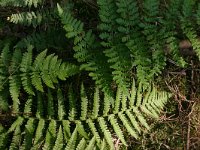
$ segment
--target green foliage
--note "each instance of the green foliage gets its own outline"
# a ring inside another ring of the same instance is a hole
[[[58,79],[63,80],[79,72],[79,68],[75,65],[69,63],[65,63],[60,59],[53,54],[47,56],[47,50],[44,51],[37,55],[37,56],[33,61],[32,54],[33,47],[29,46],[27,50],[23,55],[20,49],[15,49],[12,56],[10,54],[11,52],[8,45],[6,44],[2,51],[0,61],[1,64],[0,69],[0,82],[1,86],[0,93],[8,89],[12,98],[13,102],[13,111],[18,112],[19,110],[20,98],[19,100],[21,87],[22,87],[25,92],[30,95],[35,95],[35,90],[39,91],[44,92],[44,85],[51,88],[55,89],[54,83],[58,83]],[[6,102],[5,98],[3,101]]]
[[[32,7],[32,6],[36,7],[40,4],[41,4],[43,0],[17,0],[19,1],[11,0],[1,0],[0,3],[1,6],[11,6],[24,7],[29,6],[27,7]]]
[[[104,106],[99,104],[104,104],[109,102],[99,103],[102,101],[110,101],[107,94],[100,92],[97,86],[93,93],[93,101],[89,101],[86,91],[82,83],[80,90],[80,99],[77,94],[76,97],[73,89],[68,90],[68,94],[65,91],[65,95],[59,88],[56,95],[52,94],[53,90],[49,88],[47,94],[44,94],[42,101],[37,95],[33,97],[38,105],[43,105],[42,107],[44,111],[38,117],[37,112],[31,112],[31,116],[27,117],[27,113],[22,116],[19,114],[17,118],[8,130],[1,132],[1,136],[9,136],[13,137],[11,143],[6,145],[12,148],[20,147],[23,149],[36,149],[40,148],[51,149],[85,149],[101,148],[101,146],[106,140],[106,144],[110,149],[114,149],[114,145],[113,140],[115,133],[125,146],[127,145],[125,137],[125,131],[137,139],[143,130],[149,129],[147,122],[147,116],[151,116],[158,119],[158,115],[167,101],[170,95],[165,92],[158,92],[153,86],[143,93],[135,95],[135,97],[130,97],[135,94],[133,93],[126,95],[119,86],[115,101],[114,108],[110,107],[108,112],[104,110]],[[23,112],[30,112],[26,110],[32,110],[34,101],[27,99],[26,104],[23,108]],[[74,102],[76,98],[77,104],[67,105],[70,107],[64,107],[64,104]],[[137,99],[138,101],[141,94],[143,98],[140,101],[141,105],[137,106]],[[129,104],[134,98],[135,102],[133,105],[125,105],[123,103]],[[137,89],[134,85],[131,91],[138,93]],[[71,95],[68,99],[65,99],[66,95]],[[24,135],[20,135],[21,131],[26,133]],[[118,105],[124,105],[124,107],[118,107]],[[92,105],[93,109],[91,111],[90,109]],[[74,110],[73,114],[72,118],[72,110]],[[122,121],[123,127],[120,125]],[[78,109],[80,105],[81,109]]]
[[[74,38],[74,46],[73,48],[75,52],[74,56],[77,60],[79,62],[84,63],[81,65],[81,69],[85,69],[85,70],[90,72],[89,74],[97,84],[102,87],[104,91],[110,91],[110,86],[112,81],[111,74],[108,64],[106,62],[106,58],[103,54],[100,49],[101,49],[100,45],[97,43],[95,43],[96,38],[94,34],[93,34],[91,30],[87,31],[83,31],[83,23],[80,21],[74,18],[69,12],[69,10],[65,11],[69,13],[65,13],[64,12],[60,6],[58,4],[58,11],[61,18],[62,23],[65,25],[64,28],[67,32],[66,37],[69,38]]]
[[[74,38],[74,49],[75,53],[74,57],[83,64],[81,68],[91,72],[93,78],[99,86],[105,87],[103,82],[99,82],[109,78],[112,78],[115,83],[125,89],[129,87],[133,69],[136,69],[136,78],[141,82],[148,85],[148,82],[154,80],[154,78],[160,74],[166,65],[167,60],[169,56],[174,60],[175,60],[180,67],[184,67],[186,63],[179,53],[179,40],[177,37],[180,31],[178,29],[182,28],[181,36],[187,36],[191,42],[195,51],[199,55],[198,49],[199,45],[197,35],[194,26],[196,26],[191,19],[195,2],[187,0],[182,3],[179,1],[174,1],[168,2],[164,7],[159,0],[146,0],[142,2],[134,1],[117,1],[111,0],[107,1],[103,0],[98,0],[97,3],[99,7],[99,20],[97,29],[98,33],[94,35],[91,30],[87,31],[84,28],[84,24],[79,20],[76,17],[69,8],[62,8],[58,4],[58,10],[60,17],[66,31],[66,38]],[[100,66],[107,66],[101,69],[101,76],[99,76],[98,68],[93,64],[97,65],[96,59],[103,60],[105,64]],[[111,73],[102,75],[102,72],[108,72],[106,67],[110,68]],[[99,49],[95,52],[95,56],[93,55],[94,49]],[[97,41],[97,36],[101,37]],[[94,77],[93,75],[98,76],[98,78]]]
[[[29,149],[33,150],[42,149],[67,149],[71,150],[92,149],[115,149],[116,137],[125,147],[129,144],[127,139],[131,136],[136,139],[150,129],[149,120],[158,118],[171,94],[158,90],[153,83],[158,75],[162,72],[169,60],[175,61],[178,66],[183,67],[188,63],[180,55],[179,42],[183,39],[188,39],[197,55],[200,59],[200,44],[198,38],[200,19],[200,3],[192,0],[165,1],[165,5],[161,0],[146,0],[142,1],[134,0],[97,0],[97,3],[86,1],[78,1],[14,0],[0,0],[0,36],[3,35],[0,41],[0,112],[9,118],[8,123],[0,125],[0,149]],[[93,8],[87,10],[91,3]]]

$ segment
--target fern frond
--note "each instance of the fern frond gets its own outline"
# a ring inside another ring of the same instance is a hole
[[[113,39],[113,35],[116,30],[116,21],[115,21],[117,17],[117,16],[116,12],[117,8],[115,4],[115,1],[113,0],[98,0],[97,3],[98,4],[100,9],[99,10],[99,16],[101,20],[101,22],[99,26],[99,29],[103,31],[100,35],[99,35],[101,39],[105,39],[106,41],[102,43],[105,45],[109,45],[109,40]]]
[[[1,52],[0,59],[0,86],[1,84],[0,89],[1,92],[4,88],[3,88],[4,86],[7,82],[7,77],[10,75],[8,74],[9,70],[8,71],[11,57],[9,47],[9,43],[5,43],[5,45],[2,50]]]
[[[104,95],[104,107],[103,114],[105,117],[108,113],[109,112],[111,103],[114,101],[112,97],[106,93]]]
[[[84,137],[85,139],[89,139],[88,135],[84,128],[83,124],[79,121],[76,121],[77,129],[78,133]]]
[[[66,30],[66,37],[69,38],[74,38],[74,46],[73,48],[75,52],[74,56],[77,60],[77,61],[82,63],[81,68],[87,71],[90,71],[89,76],[91,76],[93,80],[95,80],[96,84],[100,86],[103,90],[103,91],[107,91],[108,93],[112,93],[110,89],[110,83],[112,82],[111,77],[110,70],[108,65],[106,62],[106,57],[97,49],[101,49],[100,45],[97,43],[95,43],[95,38],[96,38],[92,31],[92,30],[87,31],[87,32],[83,30],[83,23],[80,21],[74,18],[69,11],[70,10],[66,10],[65,13],[62,8],[58,5],[58,9],[60,17],[61,17],[61,21],[64,25],[64,29]]]
[[[85,150],[90,150],[95,148],[95,137],[93,137],[90,141],[88,145]]]
[[[112,140],[112,136],[109,130],[108,129],[106,122],[104,119],[105,118],[99,117],[98,120],[100,126],[106,140],[109,145],[111,150],[114,150],[114,146]]]
[[[38,118],[42,118],[44,114],[44,107],[42,99],[43,94],[42,96],[42,94],[38,92],[37,95],[37,104],[36,117]]]
[[[88,118],[87,122],[90,129],[92,133],[96,139],[97,143],[100,143],[101,139],[99,134],[95,126],[95,123],[91,121],[93,120],[89,119]]]
[[[71,136],[70,127],[70,122],[67,120],[62,120],[63,131],[64,135],[64,140],[67,141],[69,140]]]
[[[81,88],[81,115],[80,119],[82,120],[86,120],[88,107],[88,100],[84,87],[82,83]]]
[[[6,133],[6,131],[2,125],[0,123],[0,140],[1,138],[0,145],[0,149],[6,149],[7,140],[6,140],[8,137]]]
[[[25,135],[24,140],[22,145],[24,148],[25,149],[31,149],[32,145],[32,140],[35,128],[35,120],[32,118],[30,118],[27,122],[27,124],[25,126]]]
[[[33,12],[22,12],[17,14],[13,14],[10,16],[10,20],[9,21],[15,24],[20,24],[28,26],[33,25],[33,27],[35,27],[39,25],[41,23],[42,19],[42,15],[38,12],[35,12],[31,11]]]
[[[71,121],[75,120],[76,115],[77,111],[75,105],[76,101],[75,96],[73,92],[72,88],[70,85],[68,94],[69,104],[69,108],[68,119]]]
[[[63,131],[61,126],[60,126],[58,131],[57,136],[54,147],[53,146],[53,150],[62,150],[64,145],[63,142],[64,144],[63,139]]]
[[[136,96],[136,91],[137,91],[135,83],[135,79],[133,79],[132,85],[130,93],[130,97],[129,106],[131,107],[135,104]]]
[[[22,58],[21,55],[21,51],[17,49],[18,50],[14,51],[14,55],[13,53],[11,64],[9,70],[11,74],[11,76],[9,76],[9,89],[11,96],[13,100],[13,111],[18,112],[19,110],[18,106],[20,102],[19,99],[20,92],[21,86],[20,77],[17,75],[12,75],[19,71],[18,70],[20,65],[21,59]]]
[[[8,0],[6,1],[2,0],[1,2],[0,0],[0,5],[3,6],[11,6],[20,7],[24,7],[28,6],[29,7],[34,6],[36,8],[41,4],[43,0],[17,0],[19,1],[12,0]]]
[[[133,111],[136,115],[141,124],[142,125],[147,129],[149,130],[150,128],[146,121],[147,120],[143,117],[145,116],[142,116],[140,112],[139,112],[137,108],[133,108]]]
[[[133,112],[132,114],[130,110],[126,110],[126,114],[130,120],[133,126],[138,132],[139,133],[141,133],[141,127],[140,127],[138,122],[136,120],[135,115],[134,117]]]
[[[19,112],[19,108],[20,100],[19,101],[20,90],[21,84],[19,76],[15,75],[14,76],[10,76],[9,79],[9,84],[10,88],[9,89],[13,102],[13,111],[15,112]]]
[[[110,117],[108,118],[111,124],[112,125],[115,132],[124,145],[127,145],[126,141],[125,141],[123,133],[118,124],[118,122],[116,118],[115,119],[115,115],[111,114],[113,115],[108,116]]]
[[[48,149],[49,149],[49,150],[53,148],[54,143],[56,139],[56,128],[57,124],[55,120],[51,120],[49,124],[45,138],[45,140],[44,147],[42,148]]]
[[[45,127],[45,123],[44,119],[40,119],[37,125],[37,128],[35,134],[33,145],[32,149],[38,149],[43,141],[44,137],[43,139],[43,132]]]
[[[21,138],[21,131],[20,126],[17,126],[14,131],[11,143],[9,149],[12,150],[16,150],[20,148]]]
[[[120,105],[122,97],[123,92],[121,88],[119,87],[118,87],[116,95],[115,105],[114,110],[115,113],[119,112]]]
[[[22,58],[22,61],[20,67],[20,71],[23,72],[21,75],[22,84],[24,89],[28,94],[33,95],[34,95],[33,89],[32,87],[31,80],[29,72],[31,71],[32,61],[32,51],[33,47],[31,46],[29,46],[28,51],[26,54],[25,52]]]
[[[24,118],[23,119],[20,115],[11,126],[8,130],[7,133],[9,133],[13,131],[18,127],[19,127],[23,124]]]
[[[69,142],[68,142],[66,147],[65,150],[70,150],[75,149],[77,137],[77,128],[75,128],[72,134],[70,140],[69,138]]]
[[[123,113],[119,113],[118,115],[123,124],[126,128],[128,132],[129,133],[134,137],[137,139],[138,137],[137,133],[134,131],[126,117]]]
[[[65,115],[64,99],[64,98],[61,90],[60,87],[57,91],[57,95],[58,105],[58,118],[59,120],[63,120],[63,119]]]
[[[29,97],[25,104],[24,109],[24,114],[31,114],[32,113],[32,109],[31,111],[32,108],[32,106],[33,98],[31,97]]]
[[[85,149],[86,143],[85,139],[83,138],[82,138],[76,148],[76,150],[81,150]]]
[[[95,90],[94,96],[93,107],[92,118],[97,118],[98,116],[98,115],[100,104],[99,90],[97,87]]]

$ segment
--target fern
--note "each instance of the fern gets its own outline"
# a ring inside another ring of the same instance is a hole
[[[81,113],[81,117],[79,117],[83,120],[86,120],[88,107],[88,99],[85,92],[84,87],[85,86],[81,85],[81,103],[82,101],[81,106],[81,111],[82,109]]]
[[[12,14],[10,17],[9,21],[16,24],[20,24],[28,26],[33,25],[33,27],[35,27],[41,23],[42,19],[42,15],[40,13],[36,12],[37,13],[33,12],[21,12],[23,13],[16,14]]]
[[[113,127],[113,128],[117,135],[120,139],[124,145],[127,145],[126,140],[125,142],[124,136],[122,130],[121,130],[119,125],[118,124],[117,120],[114,115],[110,115],[109,118],[110,122]]]
[[[33,6],[36,7],[42,3],[42,0],[17,0],[19,1],[11,0],[6,0],[8,1],[1,0],[0,3],[0,5],[5,6],[13,6],[20,7],[24,7],[28,6],[29,7]]]
[[[190,41],[193,47],[193,48],[197,54],[197,55],[200,60],[200,51],[199,42],[196,31],[195,32],[194,25],[189,22],[188,22],[191,18],[192,16],[193,18],[193,8],[195,3],[194,1],[186,0],[185,0],[182,7],[182,14],[184,14],[180,17],[181,19],[181,27],[183,31],[183,32],[187,37]]]
[[[57,134],[57,138],[55,144],[53,148],[53,150],[56,150],[63,149],[63,134],[62,127],[60,126]]]
[[[45,149],[52,149],[55,141],[56,139],[56,121],[55,120],[51,120],[48,127],[45,139],[44,148]]]
[[[77,128],[75,128],[71,136],[71,138],[70,138],[68,143],[65,149],[67,150],[71,149],[75,149],[76,144],[75,146],[77,138]]]
[[[180,15],[180,13],[181,1],[179,0],[175,1],[171,1],[171,2],[168,7],[166,14],[166,20],[163,20],[163,26],[165,26],[166,34],[167,35],[165,35],[167,39],[166,40],[167,44],[169,44],[169,49],[172,56],[175,61],[182,67],[183,67],[187,64],[186,63],[180,55],[178,44],[179,41],[176,38],[177,34],[176,27],[177,21],[177,17],[175,17]]]
[[[25,126],[25,135],[24,140],[22,146],[23,148],[21,149],[30,149],[32,146],[32,140],[35,128],[34,122],[35,120],[31,118],[27,121],[27,124]]]
[[[12,58],[10,62],[6,62],[8,58],[7,59],[8,52],[9,54],[8,48],[6,45],[5,48],[1,55],[2,60],[1,58],[2,63],[0,69],[5,72],[1,76],[4,81],[0,81],[2,82],[1,91],[9,87],[9,91],[13,101],[13,111],[15,112],[19,112],[19,106],[20,102],[19,97],[21,89],[21,87],[30,95],[35,95],[35,90],[39,91],[44,92],[44,83],[47,87],[54,88],[54,83],[58,83],[58,78],[61,80],[66,80],[69,76],[73,75],[78,72],[78,67],[74,65],[65,63],[62,63],[58,58],[58,57],[53,54],[46,56],[47,50],[44,51],[39,54],[33,62],[32,57],[32,51],[33,47],[29,46],[28,48],[28,52],[26,52],[22,55],[21,51],[18,49],[15,50],[13,54]],[[9,84],[7,81],[5,83],[5,80],[9,80]],[[5,69],[8,67],[10,69]],[[6,59],[6,61],[3,60]]]
[[[82,9],[78,10],[76,5],[81,3],[77,1],[62,1],[55,7],[54,1],[34,0],[21,0],[17,1],[9,0],[0,0],[0,5],[7,15],[0,12],[2,24],[6,23],[9,29],[0,27],[0,33],[4,35],[0,43],[0,108],[4,114],[8,110],[12,115],[9,126],[0,127],[0,149],[67,149],[71,150],[92,149],[115,149],[114,139],[118,137],[122,144],[126,146],[129,135],[137,139],[144,132],[151,129],[149,119],[158,120],[161,112],[171,95],[167,92],[159,91],[151,81],[164,70],[167,60],[173,59],[180,67],[184,67],[186,63],[179,53],[179,43],[182,38],[187,38],[191,43],[196,53],[200,56],[198,36],[200,9],[200,5],[196,6],[197,1],[186,0],[166,1],[165,5],[158,0],[146,0],[142,1],[132,0],[121,1],[117,0],[97,0],[98,15],[93,18],[82,14]],[[91,81],[88,75],[95,81],[95,85],[90,87]],[[91,27],[90,20],[95,19],[95,26]],[[80,67],[69,62],[72,58]],[[66,55],[75,57],[66,58]],[[74,76],[82,70],[81,74]],[[14,38],[8,38],[11,34]],[[67,78],[73,76],[68,81]],[[135,78],[132,83],[130,81]]]
[[[69,88],[68,93],[62,92],[59,88],[55,96],[49,88],[47,94],[44,94],[37,92],[35,96],[34,95],[27,99],[22,111],[32,114],[24,114],[23,116],[19,116],[6,133],[9,135],[15,137],[15,134],[19,132],[19,128],[23,132],[25,132],[25,136],[18,139],[22,142],[15,144],[18,142],[13,140],[11,145],[8,144],[9,147],[20,147],[23,149],[57,149],[61,148],[70,149],[91,149],[95,148],[108,147],[108,149],[114,149],[113,139],[115,134],[121,141],[125,145],[127,145],[126,138],[123,131],[127,131],[132,137],[138,138],[142,131],[151,129],[147,123],[147,116],[157,119],[162,108],[170,95],[165,92],[158,92],[153,85],[149,87],[148,91],[144,89],[142,84],[136,89],[134,82],[130,93],[126,93],[122,92],[123,87],[118,87],[118,91],[114,101],[115,102],[114,106],[104,105],[105,101],[111,97],[108,94],[100,91],[97,86],[91,94],[94,96],[91,102],[86,94],[86,89],[83,84],[80,87],[80,95],[75,97],[75,91]],[[34,103],[36,103],[31,99],[35,99],[39,109],[36,112],[31,111]],[[130,107],[130,101],[136,101]],[[64,107],[66,103],[70,103],[69,107]],[[117,107],[120,103],[123,107]],[[42,94],[45,99],[41,99]],[[67,99],[64,98],[66,93],[67,98]],[[104,100],[102,104],[101,99]],[[100,109],[101,107],[107,109]],[[139,99],[140,103],[137,103]],[[121,125],[121,124],[123,124],[123,129]],[[93,107],[93,109],[89,108]]]
[[[109,130],[108,129],[108,128],[104,119],[105,118],[100,118],[102,117],[98,118],[98,121],[102,131],[103,131],[104,135],[104,136],[110,147],[110,149],[114,150],[114,146],[112,140],[112,136]]]
[[[78,61],[84,63],[81,65],[81,69],[85,69],[86,71],[90,71],[89,76],[90,76],[95,80],[97,85],[98,85],[106,91],[112,93],[110,89],[110,85],[112,81],[111,79],[109,66],[107,65],[105,56],[97,49],[101,49],[100,45],[97,43],[95,43],[95,36],[92,32],[91,30],[87,32],[86,33],[83,29],[83,23],[80,21],[74,18],[69,12],[69,10],[66,10],[66,14],[58,4],[58,11],[65,29],[67,33],[66,32],[66,37],[69,38],[74,38],[74,46],[73,48],[75,52],[74,56]]]
[[[41,119],[40,119],[37,126],[36,130],[33,144],[32,149],[38,149],[42,143],[43,139],[43,133],[45,126],[45,120]]]

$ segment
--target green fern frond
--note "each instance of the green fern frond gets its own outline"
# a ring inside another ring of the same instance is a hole
[[[11,126],[7,133],[9,137],[18,127],[25,133],[25,137],[20,138],[21,143],[18,146],[24,149],[31,146],[31,150],[35,150],[39,148],[44,149],[79,149],[84,146],[84,149],[93,147],[99,149],[103,147],[107,147],[107,149],[114,149],[114,134],[118,137],[124,145],[127,145],[126,138],[124,135],[124,131],[137,139],[143,131],[151,129],[147,123],[147,117],[157,118],[170,95],[165,92],[160,92],[152,85],[147,89],[143,87],[143,84],[139,84],[139,87],[134,87],[135,83],[133,80],[132,93],[124,93],[121,87],[118,88],[114,102],[119,101],[114,107],[110,107],[110,98],[113,99],[106,93],[99,91],[98,85],[90,95],[94,98],[90,102],[86,94],[86,90],[83,84],[79,87],[80,93],[80,97],[74,95],[75,91],[70,87],[68,91],[68,100],[69,106],[63,106],[66,102],[64,98],[65,96],[63,91],[62,93],[60,87],[57,91],[57,95],[54,96],[52,90],[48,89],[47,94],[45,94],[37,91],[35,96],[30,96],[23,108],[24,115],[19,117]],[[81,114],[84,105],[84,109],[87,113],[85,118],[81,119]],[[37,104],[37,108],[36,112],[31,112],[33,104]],[[85,103],[81,102],[87,98],[87,107],[85,107]],[[89,109],[95,105],[99,106],[94,109]],[[30,113],[31,117],[27,118],[27,113]],[[134,105],[129,106],[131,100]],[[109,102],[101,101],[102,98]],[[64,112],[69,112],[66,117]],[[98,109],[102,107],[108,107],[104,109]],[[93,112],[97,112],[94,118]],[[47,98],[43,99],[41,98],[46,96]],[[36,98],[36,102],[32,101]],[[105,103],[109,104],[104,105]]]
[[[132,110],[126,110],[126,114],[130,120],[133,126],[137,131],[139,133],[141,133],[141,128],[139,124],[136,120],[135,114],[134,116],[132,112],[130,111]]]
[[[116,95],[115,105],[114,110],[115,113],[119,112],[120,105],[123,93],[122,89],[119,87],[118,87]]]
[[[50,149],[49,150],[53,148],[55,140],[56,140],[56,128],[57,124],[55,120],[51,120],[49,124],[45,138],[44,148],[46,149]]]
[[[1,138],[0,145],[0,149],[6,149],[7,140],[6,140],[8,137],[6,133],[6,131],[2,125],[0,123],[0,140]]]
[[[88,107],[88,100],[84,87],[82,83],[81,88],[81,115],[80,119],[82,120],[86,120]]]
[[[68,10],[63,11],[59,4],[58,7],[59,14],[61,18],[61,22],[63,23],[65,31],[67,32],[66,35],[67,38],[73,38],[74,40],[74,44],[73,48],[75,52],[74,56],[77,60],[77,61],[82,63],[81,67],[82,71],[83,69],[90,72],[89,74],[96,83],[98,85],[105,91],[109,92],[111,95],[110,85],[112,81],[112,79],[110,69],[107,63],[106,64],[107,59],[102,52],[98,50],[102,48],[101,47],[99,43],[95,43],[96,36],[95,35],[92,31],[93,30],[85,31],[84,31],[82,22],[74,18]]]
[[[125,141],[123,133],[118,124],[118,122],[116,118],[115,119],[115,115],[111,114],[113,115],[108,116],[110,117],[108,118],[111,124],[112,125],[115,132],[124,145],[127,145],[126,141]]]
[[[19,112],[19,106],[20,102],[19,98],[20,92],[21,82],[19,76],[15,75],[11,76],[9,78],[9,83],[10,89],[9,87],[10,94],[12,98],[13,102],[13,111],[15,112]]]
[[[57,91],[57,95],[58,105],[58,118],[59,120],[63,120],[64,117],[66,113],[65,114],[64,102],[64,98],[61,90],[60,87]]]
[[[76,145],[77,135],[77,128],[75,128],[72,134],[70,140],[69,138],[69,143],[68,141],[66,148],[65,146],[65,150],[70,150],[75,149]]]
[[[79,67],[75,65],[69,63],[61,62],[63,61],[53,54],[47,55],[47,50],[44,51],[37,55],[37,56],[33,62],[32,59],[32,51],[33,47],[32,46],[28,46],[28,52],[26,52],[22,55],[21,51],[18,49],[14,50],[12,58],[12,60],[8,62],[8,60],[4,60],[4,59],[8,59],[8,46],[5,46],[3,52],[2,51],[1,57],[6,57],[1,59],[2,63],[0,67],[0,71],[2,70],[5,73],[1,74],[1,71],[0,73],[0,84],[2,81],[2,84],[0,88],[1,91],[5,88],[9,87],[9,91],[13,101],[13,110],[16,112],[20,111],[19,110],[18,106],[20,102],[19,98],[21,87],[22,86],[25,91],[30,95],[35,95],[35,90],[39,91],[44,92],[44,85],[51,88],[55,88],[54,84],[58,84],[58,79],[62,80],[66,80],[69,77],[79,72]],[[5,69],[8,68],[10,69]],[[9,82],[6,81],[8,80]]]
[[[138,110],[137,108],[133,108],[133,112],[136,114],[134,115],[138,117],[137,118],[141,124],[142,125],[148,130],[150,130],[150,129],[149,125],[148,125],[146,120],[142,114],[141,116],[141,114]]]
[[[76,115],[77,112],[75,104],[76,104],[75,96],[73,92],[72,88],[70,85],[68,94],[69,104],[69,110],[68,119],[71,121],[75,120],[75,118],[77,114]],[[82,88],[83,92],[84,94],[84,91]]]
[[[32,51],[33,47],[31,45],[28,49],[28,52],[23,54],[22,61],[20,67],[20,71],[23,72],[21,75],[22,84],[24,89],[28,94],[33,95],[34,95],[33,89],[32,87],[31,80],[29,72],[31,71],[32,59]]]
[[[11,0],[6,0],[8,1],[1,0],[0,3],[1,6],[9,6],[22,7],[26,7],[26,6],[30,7],[34,6],[36,8],[41,4],[43,0],[17,0],[19,1]]]
[[[17,49],[14,53],[12,57],[11,63],[9,69],[9,71],[11,75],[9,77],[9,89],[11,96],[13,100],[13,111],[15,112],[19,112],[19,108],[18,107],[20,106],[18,106],[20,102],[19,99],[20,92],[21,86],[20,77],[17,75],[14,74],[20,71],[18,71],[19,69],[20,63],[22,58],[21,53],[21,51]]]
[[[71,135],[70,129],[71,125],[70,127],[70,122],[67,120],[62,120],[63,129],[64,137],[65,141],[68,141],[70,139]]]
[[[29,114],[29,116],[32,112],[31,108],[32,110],[32,106],[33,98],[30,96],[26,102],[24,108],[24,113],[25,115]]]
[[[39,25],[41,23],[42,19],[42,15],[38,12],[33,12],[33,11],[31,12],[24,12],[16,14],[12,14],[10,17],[10,20],[9,21],[16,24],[20,24],[28,26],[33,25],[33,27],[35,27]]]
[[[114,32],[115,32],[117,27],[116,26],[116,20],[117,16],[116,12],[117,8],[114,0],[98,0],[97,3],[98,4],[100,9],[99,10],[99,16],[101,20],[99,27],[100,30],[103,31],[99,36],[102,39],[107,41],[101,43],[106,46],[110,45],[109,40],[113,39]]]
[[[36,117],[38,118],[42,118],[44,114],[44,107],[42,99],[43,94],[42,96],[42,94],[38,92],[37,95],[37,104]]]
[[[14,131],[11,143],[10,142],[10,146],[9,149],[12,150],[16,150],[20,148],[21,138],[21,131],[20,126],[17,126],[15,130]]]
[[[105,137],[102,141],[101,146],[101,150],[109,150],[109,148],[106,142]]]
[[[81,150],[85,149],[86,143],[85,139],[83,138],[82,138],[76,148],[76,150]]]
[[[126,128],[128,132],[129,133],[134,137],[135,137],[137,140],[138,136],[137,134],[131,126],[125,115],[123,113],[119,113],[118,115],[123,124]]]
[[[93,137],[90,141],[88,145],[85,150],[90,150],[95,148],[95,137]]]
[[[23,118],[19,116],[11,126],[8,130],[7,133],[9,133],[13,131],[18,127],[19,127],[23,124],[24,118]]]
[[[197,36],[197,33],[196,33],[194,24],[190,24],[192,23],[190,22],[192,17],[193,17],[193,10],[195,3],[195,1],[185,0],[184,1],[182,7],[182,14],[184,14],[180,17],[181,21],[181,27],[183,31],[183,32],[187,37],[191,43],[193,47],[193,48],[197,54],[197,55],[200,60],[200,47],[199,45],[200,43]]]
[[[98,115],[100,104],[99,90],[97,87],[95,90],[94,96],[93,107],[92,118],[97,118],[98,116]]]
[[[32,149],[36,150],[37,149],[38,149],[43,141],[43,133],[45,126],[45,120],[44,119],[40,119],[37,125],[37,129],[36,130],[33,144]]]
[[[62,126],[60,126],[58,131],[57,136],[54,147],[53,146],[53,150],[62,150],[64,145],[63,142],[63,133]]]
[[[25,148],[23,149],[31,149],[32,145],[32,139],[34,135],[35,125],[35,120],[32,118],[30,118],[27,122],[27,124],[25,126],[25,133],[24,140],[22,146],[23,147]]]
[[[105,118],[99,117],[98,120],[100,126],[106,140],[109,145],[111,150],[114,150],[114,146],[112,140],[112,136],[108,128],[105,120],[103,119]]]
[[[115,100],[109,95],[105,93],[104,96],[104,105],[103,109],[104,108],[103,113],[104,117],[105,115],[106,117],[109,112],[111,105],[111,103],[115,103],[113,101]]]
[[[84,137],[85,139],[89,139],[88,135],[84,128],[83,124],[79,121],[76,121],[77,129],[78,133]]]
[[[9,43],[6,43],[1,52],[0,59],[0,86],[1,84],[0,89],[0,91],[2,91],[4,86],[5,83],[6,85],[8,73],[9,71],[8,72],[11,57],[9,47]]]
[[[98,134],[97,130],[95,126],[95,123],[91,121],[93,120],[89,119],[87,121],[89,127],[97,142],[98,143],[100,143],[101,139],[99,133]]]

